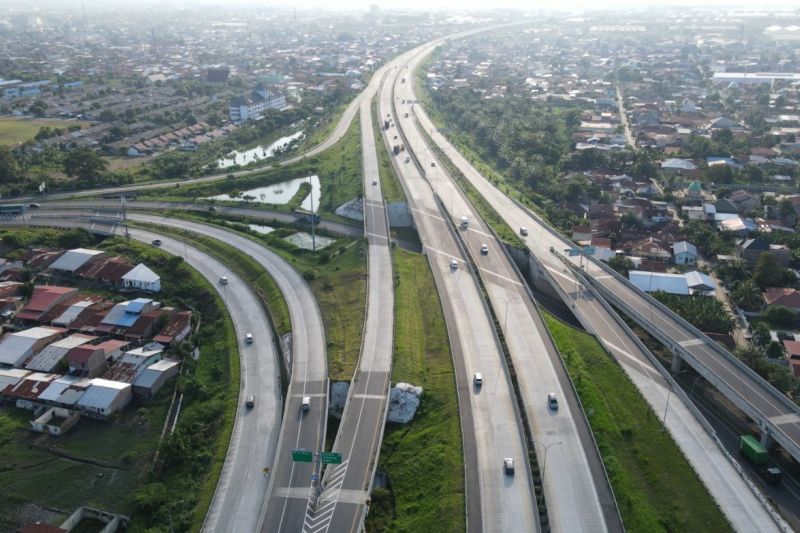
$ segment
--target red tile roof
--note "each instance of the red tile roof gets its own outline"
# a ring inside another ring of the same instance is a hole
[[[800,309],[800,292],[790,288],[784,288],[768,287],[762,294],[767,305],[779,305],[794,309]]]

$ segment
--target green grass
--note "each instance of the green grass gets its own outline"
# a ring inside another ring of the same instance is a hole
[[[382,136],[380,131],[383,126],[383,122],[378,115],[377,110],[377,102],[373,101],[371,106],[372,118],[376,149],[378,153],[379,173],[381,184],[381,189],[386,203],[402,202],[406,201],[406,197],[398,178],[392,165],[389,153],[385,148]]]
[[[325,115],[320,120],[320,124],[309,134],[305,136],[305,140],[299,148],[300,152],[310,150],[328,138],[335,128],[345,110],[349,106],[349,102],[341,104]]]
[[[234,247],[219,240],[186,230],[180,230],[166,226],[158,226],[158,232],[174,235],[180,240],[188,242],[193,246],[219,260],[254,289],[266,303],[278,335],[283,335],[291,331],[291,321],[287,304],[275,280],[260,264],[247,254],[238,250]],[[143,227],[156,227],[151,224],[141,223]]]
[[[594,337],[563,323],[549,314],[545,314],[546,323],[574,381],[584,407],[589,414],[589,420],[610,479],[626,529],[631,532],[680,531],[731,531],[730,525],[670,435],[664,430],[659,418],[651,409],[621,368],[605,351]]]
[[[31,505],[45,507],[69,514],[79,505],[88,505],[132,516],[131,531],[168,527],[170,519],[175,531],[198,530],[211,500],[227,450],[238,398],[239,366],[237,342],[232,323],[211,286],[179,257],[171,256],[151,246],[116,238],[100,241],[84,231],[27,230],[3,231],[0,235],[13,256],[19,250],[31,245],[87,246],[126,256],[132,262],[145,262],[162,276],[162,292],[159,297],[163,304],[193,311],[200,320],[200,328],[195,337],[202,351],[199,360],[185,359],[177,387],[184,393],[181,415],[175,433],[164,440],[161,449],[162,467],[153,469],[153,461],[174,385],[167,385],[151,402],[136,400],[110,422],[82,420],[66,435],[56,439],[26,431],[32,413],[8,407],[0,408],[0,530],[16,528],[20,510]],[[171,357],[186,356],[190,346],[171,348]],[[162,490],[154,507],[146,496]]]
[[[394,248],[395,304],[395,347],[392,382],[406,382],[424,387],[422,401],[414,419],[407,425],[389,424],[385,432],[378,469],[388,474],[392,490],[377,489],[373,492],[371,509],[366,526],[368,532],[387,531],[461,531],[465,530],[463,459],[460,425],[454,373],[444,318],[434,281],[424,256]]]
[[[173,217],[199,221],[220,226],[230,231],[234,231],[268,248],[282,257],[307,279],[318,302],[323,319],[327,344],[329,376],[333,380],[351,380],[359,357],[366,304],[366,242],[362,239],[341,238],[328,247],[315,253],[308,250],[302,250],[282,238],[299,230],[293,227],[282,227],[267,235],[259,234],[241,225],[249,221],[245,218],[237,219],[237,223],[231,223],[209,213],[191,213],[176,211],[168,214]],[[252,223],[264,223],[253,219]],[[274,320],[280,321],[279,315]]]
[[[85,122],[37,119],[0,118],[0,145],[7,145],[11,146],[23,143],[33,139],[41,127],[59,128],[66,129],[71,126],[79,125],[83,128],[90,123]]]
[[[289,166],[267,168],[257,174],[221,180],[203,184],[182,185],[148,191],[142,198],[155,198],[160,200],[191,201],[224,193],[239,193],[257,187],[279,183],[316,174],[320,180],[321,192],[319,200],[319,210],[324,213],[332,214],[336,207],[363,194],[360,141],[360,128],[359,121],[355,120],[339,142],[330,149],[316,156],[304,159]],[[233,201],[216,203],[239,206],[245,205],[249,208],[263,208],[271,210],[287,212],[291,211],[297,202],[275,205],[252,202]]]

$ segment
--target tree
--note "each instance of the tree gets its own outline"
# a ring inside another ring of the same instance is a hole
[[[785,329],[789,329],[793,327],[797,321],[797,315],[790,309],[784,306],[777,305],[770,306],[761,314],[762,318],[777,328]]]
[[[763,302],[761,292],[756,284],[751,280],[747,280],[736,284],[736,285],[731,293],[731,297],[736,305],[741,308],[750,311],[755,311],[761,308]]]
[[[634,262],[627,257],[621,255],[617,255],[608,260],[608,265],[613,269],[623,276],[627,277],[630,271],[635,268]]]
[[[108,162],[98,155],[90,148],[79,148],[68,153],[64,158],[63,162],[65,174],[70,177],[77,177],[91,185],[108,169]]]
[[[772,254],[766,253],[762,253],[755,267],[752,280],[761,288],[770,287],[779,287],[784,285],[787,279],[787,271]]]
[[[172,152],[167,152],[159,157],[153,162],[154,174],[157,179],[168,179],[186,176],[191,170],[190,162],[187,156]]]
[[[20,171],[19,166],[10,149],[6,146],[0,145],[0,183],[7,183],[15,181],[19,178],[19,173]]]

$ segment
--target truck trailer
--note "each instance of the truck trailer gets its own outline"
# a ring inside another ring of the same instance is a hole
[[[754,437],[750,435],[744,435],[740,436],[739,452],[755,465],[757,470],[765,479],[769,484],[776,484],[780,483],[782,474],[779,468],[769,466],[769,454],[765,447]]]

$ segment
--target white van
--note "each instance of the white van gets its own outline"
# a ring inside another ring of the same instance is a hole
[[[467,216],[462,216],[461,219],[461,229],[467,229],[469,225],[469,220]]]
[[[311,397],[309,396],[303,396],[302,401],[302,411],[307,411],[310,409],[310,405]]]
[[[482,386],[482,374],[478,372],[477,372],[473,374],[473,382],[474,386],[478,387]]]

